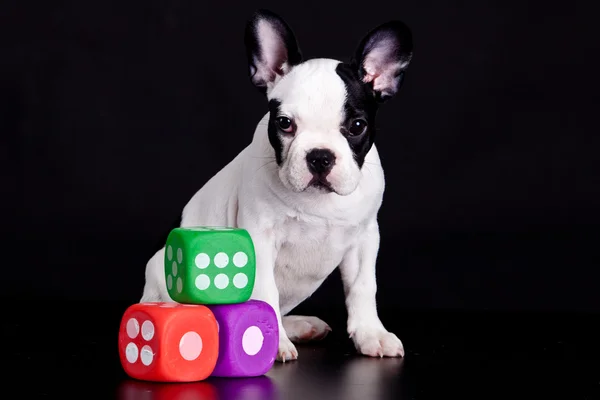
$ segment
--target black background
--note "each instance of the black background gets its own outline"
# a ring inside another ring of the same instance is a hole
[[[192,194],[250,142],[256,124],[267,110],[265,99],[249,83],[243,44],[244,23],[256,8],[268,8],[282,15],[295,31],[305,56],[347,59],[365,32],[388,19],[400,18],[414,30],[415,54],[399,96],[381,109],[378,144],[388,183],[380,218],[382,241],[378,267],[379,303],[407,308],[522,309],[600,311],[598,239],[600,187],[598,166],[598,51],[597,6],[577,1],[338,1],[107,1],[4,1],[0,5],[0,109],[3,249],[2,293],[16,298],[56,296],[72,299],[138,301],[143,287],[145,263]],[[307,304],[344,306],[337,272]]]

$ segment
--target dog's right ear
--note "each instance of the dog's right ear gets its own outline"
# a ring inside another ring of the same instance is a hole
[[[402,22],[396,20],[383,24],[369,32],[361,41],[355,53],[353,63],[357,69],[361,80],[369,86],[377,100],[383,102],[397,94],[402,84],[406,70],[412,59],[413,49],[412,33],[408,26]]]
[[[251,81],[263,93],[268,92],[272,86],[294,66],[302,62],[302,55],[294,34],[286,22],[273,12],[266,10],[258,10],[247,23],[245,34],[245,43]]]

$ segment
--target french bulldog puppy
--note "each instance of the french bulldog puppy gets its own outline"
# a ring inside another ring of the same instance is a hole
[[[258,10],[248,22],[245,33],[250,81],[264,94],[268,111],[257,125],[251,143],[197,191],[182,210],[179,226],[223,226],[244,228],[251,234],[256,252],[256,283],[251,297],[269,303],[277,313],[280,334],[277,361],[295,360],[299,354],[293,342],[323,339],[331,328],[317,317],[287,315],[290,311],[310,296],[336,268],[340,268],[348,315],[347,330],[358,352],[371,357],[403,357],[403,344],[396,335],[385,328],[378,316],[376,304],[376,261],[380,240],[377,217],[385,187],[384,174],[374,141],[376,134],[376,113],[381,104],[398,93],[412,57],[413,47],[411,30],[401,21],[390,21],[368,32],[359,43],[349,62],[323,58],[304,60],[294,33],[282,18],[268,10]],[[142,301],[171,301],[166,289],[163,246],[147,262]]]

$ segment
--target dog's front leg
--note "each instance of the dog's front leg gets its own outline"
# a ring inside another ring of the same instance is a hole
[[[363,235],[345,256],[340,266],[340,271],[343,283],[346,300],[346,304],[348,315],[348,332],[358,352],[362,354],[374,357],[395,357],[404,355],[403,345],[396,335],[386,330],[379,318],[376,305],[376,273],[375,269],[380,237],[377,222],[375,221],[369,225]]]
[[[274,245],[274,239],[269,234],[255,230],[248,229],[254,242],[256,258],[256,273],[255,284],[252,295],[252,299],[260,300],[269,304],[274,310],[277,316],[279,336],[279,345],[277,361],[282,362],[297,359],[298,354],[294,344],[290,341],[282,324],[282,319],[279,302],[279,293],[277,288],[274,274],[274,270],[276,257],[276,249]]]

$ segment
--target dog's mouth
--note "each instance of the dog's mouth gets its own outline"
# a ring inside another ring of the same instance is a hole
[[[325,178],[317,177],[313,177],[312,179],[307,186],[307,188],[314,188],[320,191],[328,193],[334,192],[334,190],[331,185]]]

